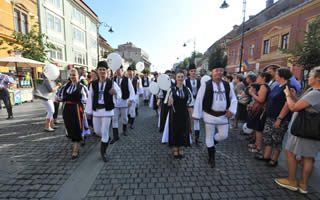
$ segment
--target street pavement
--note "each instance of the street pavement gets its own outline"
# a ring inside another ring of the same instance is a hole
[[[85,146],[80,148],[80,157],[76,160],[71,160],[72,144],[65,136],[63,124],[53,133],[43,133],[45,113],[45,109],[39,101],[35,102],[14,106],[15,120],[5,120],[7,115],[5,110],[0,110],[0,199],[114,199],[232,199],[320,199],[319,180],[313,180],[309,195],[304,195],[281,188],[274,183],[274,178],[287,177],[287,172],[282,162],[277,168],[268,168],[263,163],[253,159],[253,154],[247,151],[247,143],[243,136],[239,136],[239,130],[231,131],[227,140],[218,144],[217,149],[216,168],[212,170],[207,163],[207,150],[204,143],[204,131],[202,123],[201,138],[203,143],[199,146],[194,145],[185,149],[185,157],[181,160],[173,160],[172,151],[167,145],[161,143],[161,135],[157,128],[157,120],[152,109],[140,105],[140,111],[133,130],[128,131],[128,136],[120,135],[120,139],[117,143],[110,145],[108,150],[109,162],[103,163],[99,156],[99,138],[92,136],[88,137]]]

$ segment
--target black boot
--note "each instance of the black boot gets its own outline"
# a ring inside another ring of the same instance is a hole
[[[106,154],[106,150],[108,146],[108,143],[101,142],[100,151],[101,157],[104,162],[107,162],[108,160]]]
[[[211,154],[211,148],[207,148],[208,152],[208,164],[212,163],[211,162],[212,157]]]
[[[130,117],[129,121],[129,125],[130,129],[134,129],[133,125],[134,121],[134,120],[135,119]]]
[[[138,116],[138,108],[135,108],[136,116]]]
[[[127,125],[123,124],[123,135],[126,136],[127,136],[126,129],[127,131]]]
[[[215,151],[216,153],[215,147],[211,147],[210,149],[211,153],[209,154],[211,155],[210,158],[211,156],[210,163],[211,168],[215,168]]]
[[[201,141],[199,141],[200,131],[199,130],[195,130],[195,143],[197,146],[200,142],[201,144]]]
[[[119,140],[118,128],[113,128],[113,138],[110,143],[111,144],[112,144]]]

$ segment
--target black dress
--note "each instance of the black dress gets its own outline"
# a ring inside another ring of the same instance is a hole
[[[189,113],[188,109],[193,100],[192,95],[190,91],[187,87],[183,86],[184,87],[180,89],[176,87],[171,87],[173,101],[173,105],[169,109],[169,145],[176,146],[190,146],[190,136],[189,131],[190,133]]]
[[[65,101],[66,102],[63,110],[63,116],[65,127],[67,131],[66,136],[75,142],[78,142],[82,140],[83,127],[84,117],[84,108],[82,100],[83,93],[83,85],[79,83],[76,85],[69,83],[63,88],[63,101]]]

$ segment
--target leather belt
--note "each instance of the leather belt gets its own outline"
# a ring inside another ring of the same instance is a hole
[[[105,105],[103,104],[97,104],[96,107],[98,109],[104,109],[105,107]]]
[[[70,101],[66,101],[66,104],[79,104],[79,102]]]
[[[227,112],[225,111],[217,111],[211,110],[209,111],[204,111],[207,113],[213,116],[218,117],[225,115]]]

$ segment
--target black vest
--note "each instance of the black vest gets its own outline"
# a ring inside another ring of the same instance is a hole
[[[69,82],[64,89],[63,94],[63,100],[66,101],[81,102],[82,96],[81,91],[83,86],[78,81],[77,88],[74,92],[73,92],[70,94],[67,93],[68,88],[71,86],[71,82]]]
[[[106,111],[110,111],[110,110],[114,109],[113,96],[109,94],[109,90],[112,89],[112,81],[109,79],[107,79],[104,91],[104,103]],[[94,94],[93,97],[93,102],[92,107],[93,105],[93,110],[96,111],[96,107],[98,103],[99,93],[99,80],[96,80],[92,82],[92,86]]]
[[[190,90],[192,93],[193,95],[192,85],[191,84],[191,80],[192,79],[188,78],[186,80],[186,85]],[[196,79],[197,83],[197,93],[198,93],[201,83],[199,79]]]
[[[206,88],[203,101],[203,110],[210,113],[213,102],[213,98],[214,94],[213,90],[212,79],[210,79],[210,80],[206,82]],[[227,104],[226,108],[227,110],[230,106],[230,101],[231,103],[230,96],[230,86],[228,82],[222,80],[225,90],[226,100]]]
[[[129,98],[130,92],[129,94],[128,79],[129,81],[128,77],[122,77],[121,85],[120,86],[122,94],[122,98],[123,100],[127,100]],[[114,81],[117,82],[117,77],[116,78],[115,76]]]
[[[143,77],[142,80],[142,86],[145,87],[149,87],[149,78],[147,77],[146,85],[148,86],[145,86],[145,82],[144,78],[146,77]]]
[[[135,93],[136,95],[137,93],[137,83],[138,79],[134,77],[132,79],[132,83]]]

